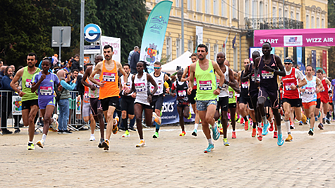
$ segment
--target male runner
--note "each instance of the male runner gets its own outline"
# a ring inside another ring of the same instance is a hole
[[[38,111],[38,97],[35,93],[31,92],[31,82],[35,73],[41,72],[39,68],[35,67],[35,65],[37,62],[37,55],[34,53],[29,53],[27,56],[27,66],[23,68],[18,71],[13,79],[10,84],[14,91],[16,91],[22,99],[22,117],[24,126],[29,126],[28,132],[29,132],[28,150],[34,150],[35,148],[33,142],[35,127],[34,121],[37,113]],[[15,84],[21,77],[22,79],[22,90],[19,90],[16,86],[15,88]]]
[[[88,82],[82,82],[83,84],[89,88],[90,106],[95,122],[99,122],[100,132],[100,141],[98,147],[102,148],[102,143],[105,141],[104,136],[104,122],[102,112],[101,103],[99,99],[99,86],[91,82],[87,83]],[[91,75],[92,71],[97,64],[102,61],[103,61],[103,57],[101,55],[97,55],[95,58],[95,66],[88,67],[85,72],[82,80],[86,80]],[[94,78],[96,81],[100,81],[99,79],[101,72],[97,72],[97,73],[94,77]]]
[[[200,123],[200,120],[198,112],[196,109],[196,99],[195,101],[197,88],[196,81],[196,77],[194,80],[194,84],[193,89],[191,94],[187,96],[188,98],[189,103],[191,103],[192,108],[195,114],[195,118],[194,131],[192,133],[193,136],[197,136],[197,130]],[[184,70],[181,81],[188,81],[189,83],[190,67],[191,66],[188,66],[188,68]],[[198,60],[196,52],[191,55],[191,59],[192,63],[194,63]]]
[[[165,74],[161,72],[161,63],[159,62],[155,62],[154,65],[154,72],[153,72],[150,74],[151,76],[155,81],[158,87],[158,89],[155,93],[152,98],[152,105],[154,105],[154,110],[153,117],[155,117],[155,119],[158,119],[158,122],[154,122],[156,129],[155,134],[154,132],[153,138],[158,138],[159,136],[159,131],[161,123],[161,119],[160,115],[163,103],[163,96],[165,93],[164,86],[164,82],[169,80],[169,77]],[[153,91],[154,87],[151,83],[150,86],[150,90]]]
[[[261,57],[256,59],[255,65],[256,70],[260,76],[259,82],[260,86],[258,97],[258,106],[264,125],[262,132],[263,137],[268,134],[269,121],[268,123],[265,113],[264,105],[268,96],[270,99],[272,110],[277,124],[278,130],[278,143],[277,141],[278,146],[282,146],[284,142],[282,137],[281,126],[281,120],[280,115],[278,111],[279,106],[278,99],[278,89],[277,76],[286,76],[286,74],[280,58],[277,56],[270,53],[272,49],[271,44],[265,41],[262,46],[262,51],[264,55]],[[257,81],[258,75],[256,78],[256,83]]]
[[[244,127],[245,131],[249,130],[249,122],[248,112],[247,108],[249,103],[250,105],[250,97],[248,93],[248,80],[243,82],[242,79],[243,76],[245,71],[246,71],[246,68],[243,71],[239,72],[240,81],[241,89],[240,97],[239,102],[239,112],[242,116],[243,117],[245,126]],[[249,59],[245,59],[244,62],[244,67],[246,67],[248,68],[250,63]]]
[[[288,136],[284,141],[289,142],[293,140],[293,137],[291,136],[290,125],[290,120],[289,120],[291,113],[291,107],[294,110],[297,120],[300,121],[302,116],[301,115],[301,105],[302,105],[300,96],[298,88],[303,86],[307,84],[307,82],[302,73],[302,72],[297,69],[293,67],[293,61],[290,57],[286,57],[284,61],[286,76],[282,77],[281,78],[281,79],[283,83],[283,96],[282,100],[283,104],[283,108],[285,113],[284,120],[286,128],[287,128]]]
[[[122,119],[122,123],[125,130],[125,133],[121,136],[124,137],[128,137],[130,136],[128,128],[128,118],[131,120],[133,120],[134,116],[134,103],[136,95],[137,94],[132,93],[125,95],[123,91],[121,93],[122,96],[121,99]],[[128,76],[128,80],[127,83],[124,83],[123,80],[123,75],[120,77],[121,81],[121,85],[126,85],[129,89],[130,90],[132,86],[132,75],[134,75],[130,73],[130,66],[129,64],[125,64],[123,67]]]
[[[329,93],[330,92],[332,92],[327,88],[331,87],[331,83],[327,78],[323,76],[323,70],[319,69],[318,71],[317,69],[317,76],[321,81],[324,89],[320,92],[320,96],[321,96],[320,100],[323,106],[323,115],[322,112],[321,112],[323,119],[321,117],[320,119],[320,123],[322,119],[323,121],[325,117],[328,111]],[[323,123],[325,123],[324,121]]]
[[[225,78],[220,68],[216,62],[206,59],[208,53],[208,49],[206,45],[200,44],[197,48],[197,55],[199,59],[196,63],[191,64],[190,69],[190,80],[189,84],[188,93],[190,95],[192,91],[194,84],[194,77],[198,78],[197,79],[197,98],[196,105],[199,112],[200,119],[202,120],[202,129],[208,141],[208,147],[203,151],[206,153],[210,152],[214,147],[211,137],[208,123],[212,126],[213,139],[215,140],[219,139],[220,135],[217,126],[213,117],[215,113],[217,103],[216,98],[222,88]],[[215,71],[220,77],[220,82],[217,88],[216,84]]]
[[[89,78],[91,82],[92,82],[100,87],[99,96],[103,110],[104,116],[107,117],[107,123],[106,140],[100,145],[105,149],[103,150],[108,150],[110,141],[111,133],[116,134],[118,130],[117,124],[114,124],[113,115],[115,110],[118,105],[119,101],[118,72],[119,70],[124,76],[124,83],[126,83],[128,78],[126,73],[122,67],[121,63],[112,60],[113,53],[114,55],[113,48],[109,45],[105,45],[103,50],[104,52],[105,60],[97,64],[94,69]],[[95,78],[96,73],[100,73],[99,82]]]
[[[317,97],[316,93],[324,89],[323,88],[320,79],[315,76],[313,76],[313,68],[310,64],[306,66],[306,72],[305,70],[306,76],[305,76],[307,83],[307,84],[301,88],[302,96],[302,103],[304,110],[305,114],[309,119],[310,117],[310,129],[308,132],[309,135],[313,136],[314,132],[314,127],[315,121],[314,114],[316,106]]]

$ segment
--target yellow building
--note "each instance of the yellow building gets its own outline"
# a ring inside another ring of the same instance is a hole
[[[163,50],[162,59],[167,59],[167,62],[177,58],[186,51],[194,52],[197,41],[196,30],[197,27],[203,30],[202,38],[202,42],[208,46],[209,50],[208,58],[215,61],[217,52],[226,52],[226,57],[230,63],[231,69],[240,70],[244,59],[249,58],[249,47],[253,47],[253,31],[259,29],[283,29],[285,23],[285,28],[297,29],[308,28],[327,28],[328,22],[327,10],[328,10],[327,0],[290,0],[286,1],[278,0],[171,0],[173,3],[167,28]],[[311,50],[316,50],[317,67],[320,67],[322,63],[322,50],[328,50],[328,47],[306,47],[304,50],[305,64],[311,63]],[[182,15],[181,2],[184,6],[184,49],[181,49],[181,13]],[[149,13],[155,5],[162,0],[146,0],[146,7]],[[284,57],[284,52],[283,48],[276,48],[275,53],[282,58]],[[293,47],[287,49],[287,56],[294,58]],[[236,35],[235,48],[232,48],[232,41]],[[227,37],[227,42],[225,46],[223,45]]]

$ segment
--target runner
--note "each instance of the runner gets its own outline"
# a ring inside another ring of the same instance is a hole
[[[283,83],[283,96],[282,100],[283,104],[283,108],[285,113],[284,120],[286,128],[287,128],[288,136],[285,140],[287,142],[291,142],[293,139],[290,129],[290,116],[293,111],[295,112],[295,115],[298,121],[302,120],[301,119],[301,99],[299,93],[299,87],[301,87],[307,84],[307,82],[302,73],[297,69],[293,67],[293,61],[290,57],[286,57],[284,61],[286,76],[282,77],[280,77]],[[292,122],[295,119],[291,118]],[[291,108],[294,110],[291,112]]]
[[[51,124],[51,118],[54,111],[55,103],[54,86],[56,85],[58,88],[58,90],[61,90],[60,83],[58,77],[54,73],[50,73],[48,70],[50,69],[51,65],[51,60],[45,57],[42,61],[42,71],[34,75],[32,82],[31,92],[34,93],[37,89],[38,91],[38,105],[42,114],[43,119],[44,123],[42,139],[38,141],[37,140],[36,146],[37,145],[42,148],[44,147],[45,142],[47,134],[49,129],[49,125]]]
[[[228,88],[229,96],[228,104],[228,108],[230,112],[231,121],[232,129],[233,129],[232,132],[232,139],[236,139],[236,134],[235,130],[236,124],[236,120],[235,116],[236,116],[237,99],[235,91],[229,86]],[[235,73],[233,74],[238,74],[236,73]]]
[[[130,136],[128,128],[128,119],[129,117],[130,121],[134,118],[134,102],[136,95],[137,94],[131,93],[125,96],[124,92],[125,91],[121,92],[122,97],[121,98],[122,120],[123,128],[125,129],[125,133],[121,136],[124,137],[128,137]],[[125,85],[130,90],[132,86],[132,78],[133,74],[130,73],[130,65],[125,63],[123,67],[128,76],[128,82],[125,84],[124,84],[123,79],[123,75],[120,77],[121,81],[121,85]]]
[[[23,68],[20,69],[15,75],[15,76],[11,82],[10,85],[13,89],[13,90],[17,92],[22,99],[22,117],[24,126],[29,126],[28,133],[29,133],[28,150],[34,150],[35,148],[33,143],[35,128],[34,120],[38,111],[38,97],[35,93],[31,91],[31,81],[33,78],[34,74],[40,72],[40,69],[34,66],[37,62],[37,55],[34,53],[29,53],[27,56],[27,66]],[[22,90],[19,90],[16,86],[15,88],[15,84],[21,77],[22,79]]]
[[[250,63],[245,69],[245,71],[242,78],[242,83],[248,82],[248,79],[250,83],[248,93],[250,100],[248,101],[249,103],[249,108],[251,112],[250,114],[253,121],[252,137],[256,137],[256,127],[258,123],[258,129],[260,129],[259,133],[260,131],[261,132],[262,127],[261,126],[261,120],[259,110],[257,110],[257,98],[259,90],[258,91],[258,86],[255,82],[256,77],[255,76],[255,63],[257,58],[260,57],[260,53],[258,51],[254,51],[252,54],[253,63]],[[260,133],[257,138],[261,141],[262,140],[262,136]]]
[[[313,68],[311,65],[307,65],[306,68],[306,74],[305,79],[306,77],[307,84],[301,88],[301,92],[303,93],[302,98],[302,103],[304,110],[305,114],[309,119],[310,117],[310,128],[308,132],[309,135],[313,136],[314,132],[314,127],[315,121],[314,114],[316,106],[317,97],[316,93],[317,93],[323,90],[323,87],[321,83],[320,79],[315,76],[313,76]]]
[[[138,133],[140,138],[140,143],[135,146],[137,147],[141,147],[145,146],[145,142],[143,138],[142,115],[143,110],[144,110],[145,122],[149,128],[152,122],[153,106],[151,102],[152,102],[152,98],[154,94],[158,89],[158,87],[155,81],[151,76],[151,75],[143,71],[145,62],[139,61],[141,62],[138,62],[136,67],[137,71],[137,74],[133,75],[132,76],[132,86],[130,90],[130,92],[127,88],[124,93],[127,95],[128,94],[134,92],[133,95],[136,95],[134,108]],[[154,87],[152,91],[150,91],[149,86],[149,81]]]
[[[260,86],[258,97],[258,106],[264,125],[262,132],[263,137],[268,134],[269,121],[268,123],[265,113],[264,106],[267,97],[269,97],[271,102],[272,111],[274,115],[278,129],[278,143],[277,141],[278,146],[283,145],[284,141],[282,137],[281,126],[281,120],[280,115],[278,112],[279,105],[278,100],[278,89],[277,76],[286,76],[285,71],[280,58],[277,56],[270,53],[272,49],[271,44],[265,41],[262,46],[262,51],[264,55],[261,57],[256,59],[255,63],[258,74],[260,74],[259,82]]]
[[[200,118],[202,121],[202,129],[208,141],[209,145],[204,151],[206,153],[210,152],[214,147],[211,137],[208,123],[212,126],[212,131],[214,140],[219,139],[220,135],[216,124],[214,118],[215,111],[217,103],[216,98],[222,88],[225,78],[220,68],[216,62],[206,59],[206,57],[208,54],[208,49],[206,45],[200,44],[197,48],[197,55],[199,59],[196,63],[191,64],[190,69],[190,81],[188,91],[189,96],[192,91],[194,84],[194,77],[196,77],[197,87],[197,94],[196,92],[197,99],[196,103]],[[217,88],[216,86],[216,80],[214,70],[220,77],[220,82]]]
[[[323,108],[323,113],[321,112],[323,118],[320,118],[320,123],[322,119],[324,124],[325,122],[325,115],[327,115],[328,111],[329,93],[330,92],[332,91],[327,88],[331,87],[331,83],[327,78],[323,76],[323,70],[319,69],[318,71],[317,69],[317,76],[321,81],[324,89],[320,92],[320,96],[321,96],[320,100],[322,104]]]
[[[85,82],[83,84],[89,88],[90,106],[92,113],[95,122],[99,122],[100,134],[100,141],[98,147],[102,149],[102,143],[105,141],[104,136],[104,130],[105,126],[103,118],[103,114],[100,100],[99,99],[99,86],[93,83],[89,80],[88,79],[89,83]],[[95,58],[95,66],[88,67],[85,72],[82,80],[87,80],[85,79],[89,78],[92,73],[92,71],[99,62],[103,61],[103,57],[101,55],[97,55]],[[100,81],[100,77],[101,71],[99,71],[95,74],[94,78],[96,81]]]
[[[104,148],[104,150],[108,150],[109,148],[111,133],[116,134],[118,130],[117,124],[114,124],[113,115],[116,108],[118,106],[119,100],[118,73],[119,70],[124,76],[124,83],[128,82],[127,81],[127,75],[122,67],[121,63],[112,60],[113,53],[114,55],[113,48],[109,45],[105,45],[103,50],[104,52],[105,60],[97,64],[94,69],[89,78],[91,82],[92,82],[100,87],[99,94],[99,99],[101,100],[101,104],[103,111],[104,115],[107,120],[106,140],[99,146]],[[100,73],[99,82],[95,78],[96,73]]]
[[[169,78],[166,74],[165,74],[161,72],[161,63],[159,62],[155,62],[154,65],[154,72],[153,72],[150,74],[153,79],[154,79],[158,86],[158,89],[154,94],[152,98],[152,103],[154,107],[154,111],[153,115],[155,119],[154,123],[156,128],[156,130],[153,136],[153,138],[158,138],[159,136],[159,131],[161,123],[161,111],[163,103],[163,96],[165,93],[167,91],[168,94],[168,90],[166,90],[164,88],[164,82],[170,79]],[[152,92],[154,87],[151,83],[150,86]]]
[[[226,61],[225,55],[222,51],[217,54],[217,62],[221,71],[223,72],[225,80],[219,95],[218,97],[217,108],[215,114],[215,120],[216,120],[221,116],[222,127],[223,137],[223,142],[225,146],[229,146],[230,145],[227,138],[228,112],[228,107],[229,95],[228,86],[233,86],[231,87],[237,88],[238,87],[238,83],[236,81],[234,77],[233,71],[228,66],[224,64]],[[219,75],[215,75],[217,76],[217,84],[221,83],[219,78],[218,80]],[[220,115],[220,111],[221,109],[221,113]]]
[[[244,62],[244,67],[246,67],[244,71],[239,72],[240,82],[241,87],[241,91],[239,101],[239,112],[242,116],[244,120],[244,127],[245,131],[249,130],[249,125],[250,123],[248,115],[248,110],[247,108],[250,103],[250,97],[248,93],[248,80],[243,82],[242,80],[242,76],[243,76],[246,69],[250,63],[249,59],[245,59]]]
[[[193,89],[191,94],[187,96],[188,98],[189,104],[190,102],[195,115],[195,119],[194,130],[192,133],[193,136],[197,136],[197,130],[200,123],[200,119],[199,116],[198,111],[196,108],[196,99],[195,101],[197,88],[196,81],[196,77],[194,80],[194,84]],[[181,81],[188,81],[189,83],[190,70],[190,66],[188,66],[188,68],[184,70]],[[198,60],[196,52],[191,55],[191,59],[192,63],[194,63]],[[184,78],[187,77],[186,79]]]
[[[181,82],[183,81],[180,81],[182,78],[183,71],[181,70],[180,69],[177,73],[177,78],[178,78],[173,84],[171,88],[172,91],[174,92],[172,96],[175,97],[177,93],[177,109],[179,116],[179,123],[181,127],[182,131],[183,132],[178,135],[180,136],[185,136],[186,134],[184,126],[184,117],[187,118],[189,117],[189,104],[187,95],[188,83],[187,81]]]

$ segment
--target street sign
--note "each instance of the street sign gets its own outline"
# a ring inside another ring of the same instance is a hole
[[[101,35],[101,30],[99,26],[95,24],[89,24],[85,26],[84,31],[84,36],[86,41],[91,43],[95,42],[99,40]]]
[[[85,45],[84,48],[84,54],[100,54],[100,46],[98,45]]]
[[[62,43],[62,47],[70,47],[71,37],[71,27],[69,26],[53,26],[52,29],[52,47],[59,47],[60,43],[59,45],[60,40]],[[62,37],[62,38],[59,37],[62,35]],[[61,35],[61,31],[62,33]]]

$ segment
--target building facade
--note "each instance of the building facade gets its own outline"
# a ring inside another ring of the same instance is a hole
[[[173,3],[167,28],[163,50],[162,58],[168,62],[177,58],[186,51],[194,52],[197,42],[196,37],[196,27],[203,29],[202,39],[203,43],[207,45],[209,49],[208,58],[215,61],[217,52],[226,52],[226,58],[230,63],[231,69],[240,70],[244,59],[249,58],[249,48],[253,46],[253,31],[260,29],[292,29],[327,28],[328,24],[328,18],[327,14],[328,8],[328,0],[288,0],[284,1],[280,0],[171,0]],[[312,60],[312,50],[316,50],[316,61],[317,67],[321,67],[324,61],[328,62],[328,58],[325,60],[323,54],[328,51],[328,47],[307,47],[303,49],[303,63],[310,64]],[[181,2],[184,6],[184,49],[181,49],[181,13],[182,15]],[[149,13],[155,5],[162,0],[146,0],[146,7]],[[295,48],[286,48],[286,56],[294,58]],[[275,48],[275,54],[284,59],[284,48]],[[233,49],[233,39],[236,37]],[[225,44],[226,38],[228,42]]]

